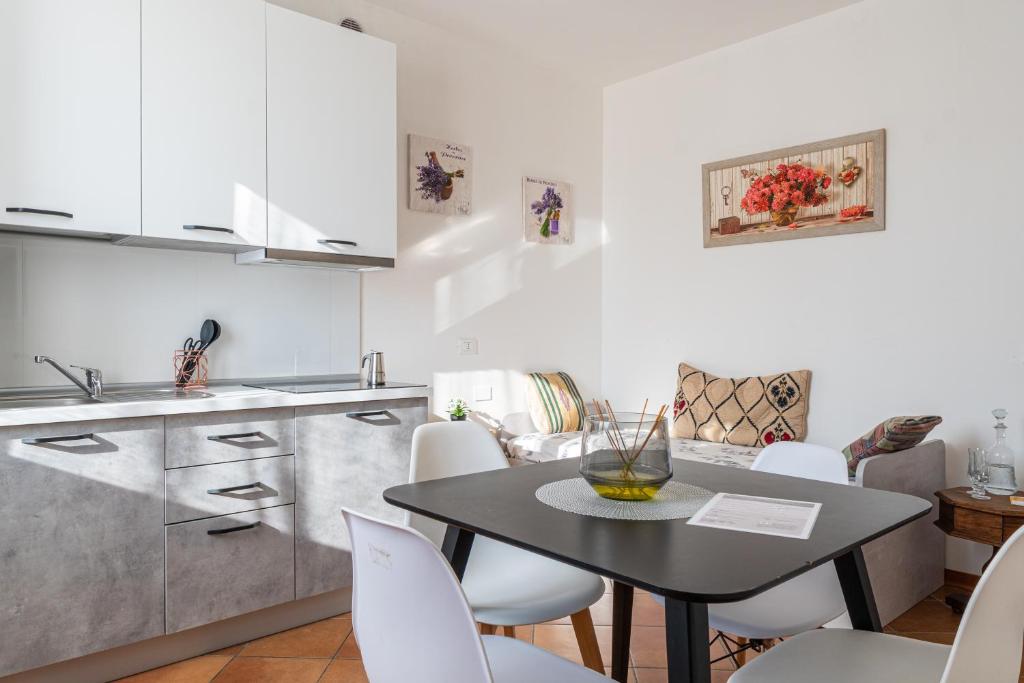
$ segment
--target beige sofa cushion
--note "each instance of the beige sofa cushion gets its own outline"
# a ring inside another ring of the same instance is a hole
[[[811,371],[801,370],[758,377],[720,378],[681,362],[679,366],[671,435],[677,437],[762,448],[777,441],[802,441],[806,435],[809,390]]]
[[[586,414],[582,398],[571,376],[563,372],[530,373],[527,378],[527,399],[530,415],[538,431],[543,434],[549,434],[579,431],[583,426],[583,420]]]

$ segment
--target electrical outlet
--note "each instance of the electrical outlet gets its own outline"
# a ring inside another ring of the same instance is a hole
[[[492,388],[491,386],[482,385],[473,387],[473,397],[474,401],[481,402],[491,401],[493,397]]]
[[[458,351],[459,355],[478,355],[478,342],[476,338],[460,338],[458,341]]]

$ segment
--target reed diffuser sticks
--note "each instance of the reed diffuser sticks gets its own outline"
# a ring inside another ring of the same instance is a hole
[[[609,442],[622,464],[623,470],[623,478],[633,478],[633,467],[662,421],[667,410],[667,405],[662,404],[647,433],[643,440],[639,442],[640,433],[643,427],[648,408],[649,400],[645,399],[640,420],[637,424],[632,445],[627,445],[618,420],[614,411],[609,401],[604,400],[604,408],[598,400],[594,399],[595,414],[603,420],[610,422],[611,427],[607,432]]]

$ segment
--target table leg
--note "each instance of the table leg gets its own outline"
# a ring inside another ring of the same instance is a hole
[[[881,632],[882,628],[861,547],[858,547],[836,558],[834,562],[852,625],[854,629]]]
[[[464,575],[475,535],[474,533],[449,524],[441,547],[442,553],[451,565],[460,582]]]
[[[629,585],[618,582],[613,582],[613,617],[611,677],[620,683],[626,683],[629,669],[629,655],[634,587]]]
[[[668,662],[668,683],[710,683],[711,679],[709,640],[708,608],[706,604],[686,602],[667,597],[665,601],[666,623],[666,642]]]

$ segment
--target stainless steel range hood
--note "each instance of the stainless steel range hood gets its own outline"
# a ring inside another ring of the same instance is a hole
[[[236,254],[235,259],[237,265],[275,264],[354,271],[369,271],[394,268],[395,262],[392,258],[373,257],[336,253],[327,253],[269,248],[260,248]]]

